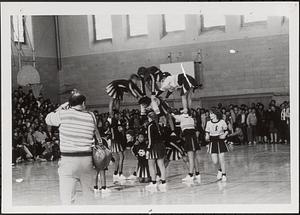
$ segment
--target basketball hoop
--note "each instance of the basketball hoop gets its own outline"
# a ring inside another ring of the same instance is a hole
[[[40,94],[40,90],[42,89],[42,85],[40,82],[40,77],[39,73],[33,66],[29,65],[26,65],[21,68],[17,75],[17,83],[22,86],[29,86],[31,89],[35,98],[38,98]]]
[[[26,66],[22,66],[22,67],[18,73],[17,76],[17,83],[22,86],[26,86],[30,84],[33,84],[40,83],[40,77],[39,73],[33,66],[29,65],[24,65]]]

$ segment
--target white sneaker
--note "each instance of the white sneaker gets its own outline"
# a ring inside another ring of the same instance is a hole
[[[136,180],[137,178],[138,177],[134,175],[130,175],[127,179],[128,180]]]
[[[172,132],[170,136],[176,136],[176,133],[174,132]]]
[[[193,181],[194,177],[189,175],[189,174],[184,178],[183,177],[182,181]]]
[[[95,194],[99,193],[100,191],[100,189],[94,187],[94,189],[93,189]]]
[[[126,180],[126,177],[122,174],[120,175],[119,176],[119,180]]]
[[[157,190],[157,184],[153,184],[151,181],[150,184],[146,186],[145,185],[145,189],[149,191],[156,192]]]
[[[222,182],[226,182],[227,181],[227,177],[224,175],[222,175]]]
[[[195,180],[200,183],[201,181],[201,175],[199,174],[200,175],[195,175]]]
[[[158,187],[159,191],[164,192],[166,192],[168,190],[166,189],[167,187],[166,183],[163,184],[159,184]]]
[[[113,174],[113,182],[119,181],[119,175],[118,174],[116,175]]]
[[[218,171],[217,176],[218,181],[219,180],[222,179],[222,172],[220,171]]]

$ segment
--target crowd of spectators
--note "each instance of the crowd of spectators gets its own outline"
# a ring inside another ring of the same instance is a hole
[[[30,89],[26,94],[20,86],[19,88],[13,91],[12,100],[12,122],[13,126],[12,149],[12,161],[13,165],[23,161],[54,161],[60,159],[59,142],[59,135],[58,128],[54,127],[50,127],[45,124],[45,118],[48,113],[56,109],[60,105],[51,103],[50,99],[45,99],[42,94],[36,99]],[[229,133],[227,140],[233,144],[253,144],[268,143],[273,144],[280,143],[289,144],[289,126],[290,122],[289,113],[289,104],[288,100],[277,106],[276,101],[272,100],[267,108],[261,103],[253,103],[249,106],[245,105],[246,104],[223,106],[220,102],[217,106],[223,118],[228,125]],[[120,130],[124,136],[124,144],[126,144],[126,131],[131,130],[136,131],[136,135],[141,130],[145,129],[147,124],[147,117],[141,115],[139,109],[123,109],[119,114]],[[199,139],[202,145],[206,144],[204,139],[206,122],[209,120],[209,110],[203,108],[191,109],[192,118],[194,118]],[[110,124],[108,119],[109,113],[100,113],[96,110],[93,110],[97,119],[97,125],[101,135],[106,136],[110,136]],[[167,120],[161,117],[160,123],[163,127],[167,126]],[[180,114],[180,109],[173,109],[174,114]],[[179,125],[175,126],[180,130]]]
[[[58,130],[54,127],[48,127],[45,123],[45,118],[48,113],[57,108],[58,105],[51,103],[50,99],[45,99],[41,93],[38,98],[34,97],[32,90],[28,90],[26,94],[21,86],[13,91],[12,100],[12,164],[20,163],[18,162],[35,160],[44,161],[56,160],[60,159]]]
[[[253,103],[249,106],[245,105],[246,104],[238,105],[231,104],[228,106],[224,106],[220,103],[215,108],[219,109],[220,113],[228,126],[229,132],[227,139],[230,142],[234,144],[245,144],[268,143],[272,144],[281,143],[288,144],[290,135],[289,132],[290,119],[289,114],[290,110],[288,101],[285,101],[277,107],[276,100],[271,100],[267,108],[261,103]],[[145,129],[147,121],[147,117],[142,117],[139,109],[128,110],[130,109],[125,109],[118,114],[120,125],[124,128],[122,133],[126,133],[126,130],[134,130],[137,134],[141,129]],[[206,122],[209,120],[209,109],[200,108],[190,110],[193,118],[194,118],[196,124],[196,128],[198,132],[199,140],[205,145],[204,139]],[[94,111],[97,118],[99,131],[103,135],[109,135],[109,130],[108,113],[99,113],[98,111]],[[162,127],[167,126],[167,120],[161,116],[160,121]],[[174,114],[180,114],[180,109],[173,109]],[[179,125],[175,126],[179,129]]]

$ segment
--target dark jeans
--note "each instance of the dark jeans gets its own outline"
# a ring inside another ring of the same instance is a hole
[[[251,125],[247,127],[247,131],[248,141],[251,142],[256,141],[256,127],[255,125]]]
[[[244,141],[248,141],[247,130],[247,125],[246,124],[242,124],[241,127],[244,137]]]

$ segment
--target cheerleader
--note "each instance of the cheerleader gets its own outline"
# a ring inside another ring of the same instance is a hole
[[[186,157],[182,147],[183,143],[182,139],[178,136],[180,136],[180,133],[176,131],[176,136],[170,136],[170,128],[166,126],[159,127],[161,128],[161,132],[163,137],[163,141],[165,142],[166,150],[166,155],[164,159],[164,164],[166,169],[171,161],[183,159],[186,165],[187,163]],[[156,161],[156,165],[157,173],[156,180],[159,181],[161,176],[158,166]]]
[[[138,161],[137,170],[135,175],[140,179],[138,180],[142,183],[146,183],[149,182],[150,176],[148,161],[146,158],[147,145],[145,139],[144,133],[140,132],[138,135],[137,141],[135,143],[132,147],[131,149],[133,154],[137,157]]]
[[[191,108],[192,104],[192,93],[198,86],[196,80],[192,77],[186,74],[184,70],[182,65],[181,64],[183,72],[183,73],[175,75],[168,74],[161,81],[161,86],[160,91],[165,92],[163,91],[167,91],[166,99],[167,98],[171,95],[171,93],[177,89],[181,90],[180,96],[181,94],[183,108],[182,113],[188,113],[188,110]]]
[[[180,122],[181,132],[182,130],[182,136],[184,141],[183,144],[184,151],[187,153],[189,162],[189,171],[188,175],[184,178],[181,180],[186,181],[192,181],[195,179],[199,182],[201,181],[200,170],[199,172],[200,164],[200,151],[201,147],[196,134],[195,126],[195,122],[193,118],[187,114],[183,113],[185,114],[178,115],[172,114],[172,115],[176,120]],[[194,169],[195,171],[195,178],[194,175]]]
[[[135,155],[132,150],[132,148],[136,142],[136,140],[135,135],[133,130],[129,130],[126,132],[127,146],[130,146],[131,151],[133,154],[134,155]],[[133,173],[134,174],[132,174],[126,179],[129,180],[135,180],[137,179],[137,175],[138,165],[137,165]]]
[[[164,163],[165,151],[165,147],[160,130],[158,123],[158,119],[157,115],[153,112],[150,112],[148,115],[149,124],[147,128],[148,142],[146,154],[146,159],[147,157],[150,172],[151,180],[150,184],[145,187],[146,190],[153,191],[157,191],[157,187],[158,187],[160,191],[166,191],[166,171]],[[157,184],[156,177],[156,173],[155,162],[157,161],[158,166],[161,173],[161,182],[158,186]]]
[[[183,140],[184,139],[180,138],[180,131],[178,132],[176,132],[176,136],[170,136],[170,130],[168,127],[164,127],[162,134],[163,132],[163,134],[166,147],[166,152],[165,165],[166,169],[170,161],[178,160],[183,159],[186,165],[187,163],[186,155],[183,148]]]
[[[209,111],[210,121],[207,122],[205,130],[206,131],[206,135],[205,137],[206,141],[210,142],[208,146],[208,152],[212,154],[211,155],[212,160],[216,167],[219,167],[217,175],[218,180],[222,179],[222,181],[227,181],[225,167],[224,153],[229,151],[224,141],[228,133],[227,126],[226,122],[222,119],[222,115],[220,113],[217,109],[214,109]]]
[[[113,114],[113,109],[119,111],[120,106],[120,102],[121,100],[122,102],[124,93],[129,93],[134,97],[138,99],[139,98],[143,96],[144,96],[142,92],[138,86],[136,84],[136,80],[138,79],[137,75],[132,74],[129,80],[122,79],[113,81],[107,85],[106,90],[107,93],[111,98],[109,105],[109,111],[111,118]]]
[[[151,95],[158,95],[156,94],[160,91],[158,86],[157,83],[158,83],[162,80],[163,76],[163,72],[161,70],[154,66],[152,66],[148,68],[142,67],[139,68],[137,73],[142,83],[142,90],[144,94],[145,95],[146,95],[146,91],[145,86],[147,84],[149,89],[151,90]]]
[[[145,110],[143,114],[147,113],[145,112],[147,111],[151,111],[156,112],[154,113],[158,115],[158,117],[165,116],[170,126],[171,130],[171,136],[176,136],[174,122],[171,115],[170,116],[171,108],[167,102],[159,97],[157,97],[153,95],[151,95],[151,98],[150,98],[146,96],[142,97],[139,101],[139,103],[144,110]]]
[[[116,182],[120,180],[124,180],[127,178],[122,174],[124,158],[124,153],[126,142],[126,138],[124,134],[123,133],[123,128],[120,123],[119,118],[119,113],[115,111],[114,116],[111,120],[111,137],[112,135],[111,142],[111,148],[112,154],[114,158],[114,164],[115,168],[113,176],[113,182]]]

